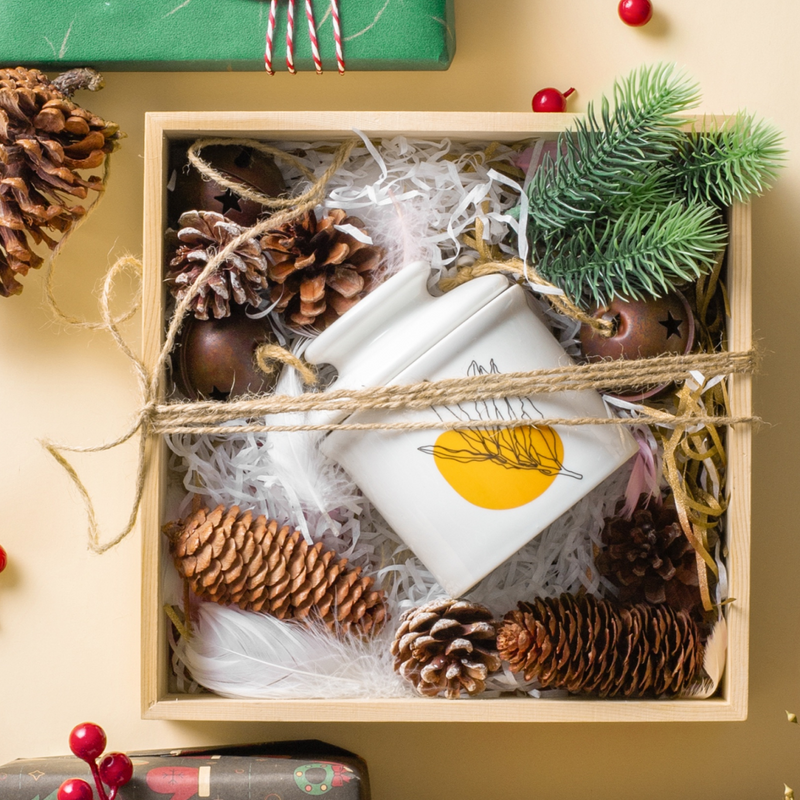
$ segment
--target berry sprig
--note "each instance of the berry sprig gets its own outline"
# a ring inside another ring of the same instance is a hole
[[[566,91],[562,92],[552,87],[548,87],[538,91],[534,96],[532,100],[532,110],[535,112],[550,112],[561,113],[566,112],[567,98],[576,91],[574,88],[570,88]]]
[[[91,770],[100,800],[114,800],[119,789],[130,781],[133,773],[133,766],[129,757],[122,753],[114,752],[106,754],[98,766],[97,759],[102,755],[107,743],[106,734],[100,726],[93,723],[83,723],[73,729],[69,738],[69,746],[74,755],[87,763]],[[94,800],[91,785],[85,780],[73,778],[63,782],[57,793],[57,800]]]
[[[650,0],[620,0],[618,7],[618,14],[621,20],[626,24],[632,27],[639,27],[643,26],[649,22],[653,15],[653,8]]]
[[[7,554],[1,545],[0,547],[0,573],[4,570],[7,564]]]

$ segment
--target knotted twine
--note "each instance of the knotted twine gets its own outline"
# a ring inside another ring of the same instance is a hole
[[[235,190],[269,207],[283,209],[242,232],[210,259],[190,289],[177,305],[169,324],[164,343],[151,370],[128,348],[117,326],[134,314],[138,307],[138,294],[130,311],[115,320],[109,311],[115,279],[127,268],[141,279],[143,268],[141,261],[131,256],[125,256],[117,260],[106,274],[100,301],[102,323],[91,323],[75,319],[61,310],[52,292],[55,260],[51,258],[46,283],[48,288],[46,300],[53,314],[66,325],[72,327],[107,330],[135,368],[143,405],[126,431],[114,440],[95,446],[76,446],[60,445],[46,439],[40,442],[68,474],[83,499],[88,521],[88,543],[91,551],[101,554],[117,545],[132,531],[137,519],[143,493],[148,466],[146,447],[157,398],[162,395],[161,386],[166,364],[191,303],[211,275],[244,242],[301,216],[323,201],[326,184],[346,160],[358,140],[352,139],[343,142],[335,153],[331,164],[318,180],[301,162],[293,156],[256,140],[237,141],[297,166],[313,184],[306,192],[295,198],[270,198],[235,184]],[[91,496],[70,462],[63,456],[62,452],[85,453],[111,450],[130,440],[137,432],[141,434],[139,444],[134,498],[127,523],[114,538],[101,543],[101,534]],[[231,139],[210,139],[197,140],[189,149],[188,158],[206,175],[211,174],[227,187],[232,184],[203,161],[198,154],[206,145],[231,144]],[[76,224],[60,242],[60,249],[77,228]]]
[[[531,419],[502,419],[471,421],[344,422],[279,425],[252,423],[232,426],[224,422],[274,414],[319,411],[410,410],[568,390],[620,388],[682,381],[701,371],[706,380],[728,375],[753,373],[757,359],[755,351],[709,353],[569,366],[527,372],[476,376],[400,386],[376,387],[355,391],[312,392],[294,396],[249,397],[230,402],[183,402],[159,403],[165,367],[190,304],[213,272],[245,241],[287,223],[323,202],[325,186],[348,157],[358,140],[347,140],[336,150],[331,164],[318,180],[296,157],[254,139],[200,139],[189,148],[188,159],[202,174],[239,194],[267,207],[280,210],[240,234],[212,257],[173,313],[162,348],[151,370],[130,350],[117,326],[135,312],[136,306],[116,319],[109,313],[114,280],[126,268],[141,276],[142,263],[129,255],[118,260],[107,272],[101,297],[102,323],[84,323],[61,312],[52,294],[52,261],[47,283],[49,304],[58,317],[68,325],[107,329],[135,368],[143,405],[125,433],[110,442],[88,448],[42,443],[69,475],[84,500],[89,526],[89,548],[101,554],[125,539],[136,523],[147,471],[146,444],[148,437],[178,433],[219,434],[258,431],[408,430],[530,426]],[[725,403],[726,414],[704,413],[700,400],[704,385],[693,392],[685,385],[680,391],[676,414],[652,408],[632,418],[544,418],[535,424],[570,426],[589,424],[635,426],[646,424],[673,429],[664,439],[664,474],[674,494],[683,530],[696,551],[704,607],[712,609],[705,566],[718,573],[705,536],[708,515],[719,516],[725,508],[709,494],[698,500],[690,495],[676,457],[679,449],[697,460],[708,457],[710,451],[700,452],[702,427],[708,428],[714,441],[714,453],[725,457],[715,426],[757,422],[754,416],[731,416]],[[108,451],[131,439],[138,432],[140,436],[134,500],[128,522],[115,538],[102,543],[92,500],[81,479],[62,453]],[[212,168],[198,155],[205,146],[234,143],[247,146],[293,164],[313,183],[307,191],[296,198],[272,198],[236,183]],[[444,291],[480,275],[503,271],[550,290],[556,289],[520,259],[496,260],[484,241],[479,219],[472,244],[480,255],[477,263],[442,281]],[[609,322],[588,316],[558,290],[546,295],[560,312],[609,332]],[[275,358],[300,370],[306,384],[315,382],[313,372],[288,351],[278,347],[276,352],[259,352],[259,367],[268,368],[265,358]],[[687,445],[687,431],[696,451]]]

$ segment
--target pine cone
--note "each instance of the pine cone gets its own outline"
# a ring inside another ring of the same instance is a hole
[[[221,504],[212,511],[196,502],[195,507],[187,519],[166,524],[162,531],[168,536],[175,567],[194,593],[204,599],[223,605],[235,605],[244,610],[269,612],[280,619],[319,617],[332,629],[348,631],[352,626],[364,633],[381,628],[386,615],[383,592],[374,590],[372,578],[360,576],[360,568],[347,569],[347,560],[338,558],[333,550],[323,550],[322,542],[309,546],[299,531],[260,516],[254,519],[251,511],[241,512],[236,505],[226,510]]]
[[[102,191],[102,179],[96,175],[83,179],[77,171],[99,168],[114,149],[120,135],[117,124],[107,122],[78,106],[40,71],[21,68],[0,69],[0,295],[7,296],[20,293],[23,287],[15,278],[43,265],[43,258],[34,251],[34,246],[43,242],[52,250],[57,242],[46,231],[66,232],[86,212],[83,206],[64,204],[64,195],[85,199],[89,190]]]
[[[674,608],[692,612],[702,607],[694,548],[683,533],[676,510],[670,504],[652,508],[643,508],[642,499],[629,520],[623,516],[616,516],[606,519],[602,534],[603,548],[595,560],[599,573],[620,588],[619,600],[623,603],[649,602],[655,604],[665,603]]]
[[[470,696],[484,692],[487,676],[500,668],[500,660],[496,651],[496,625],[489,610],[481,605],[462,600],[440,599],[404,613],[391,648],[395,668],[404,678],[412,683],[420,694],[431,697],[443,695],[450,699],[458,698],[464,690]]]
[[[626,697],[677,695],[699,680],[703,659],[703,648],[697,626],[687,613],[664,606],[641,605],[621,607],[590,595],[580,597],[564,594],[559,598],[538,598],[532,603],[520,603],[518,609],[508,613],[498,632],[498,650],[502,659],[509,662],[512,672],[523,672],[526,680],[537,679],[542,688],[565,689],[573,693],[592,693],[604,697]]]
[[[267,288],[267,261],[256,239],[248,239],[233,252],[207,280],[191,303],[196,319],[207,320],[210,314],[218,319],[230,316],[230,301],[242,305],[249,302],[256,307],[262,299],[258,291]],[[180,302],[214,255],[245,230],[219,213],[207,211],[189,211],[181,215],[177,237],[179,244],[169,264],[167,282],[174,297]]]
[[[357,303],[373,286],[375,272],[383,257],[382,248],[364,243],[347,233],[337,230],[336,226],[351,225],[363,232],[363,223],[357,217],[348,217],[342,209],[333,209],[319,221],[311,211],[275,230],[268,232],[261,242],[270,259],[269,278],[272,283],[271,300],[290,323],[302,326],[307,325],[321,331]]]

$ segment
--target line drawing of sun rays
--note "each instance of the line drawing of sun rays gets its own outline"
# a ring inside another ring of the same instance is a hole
[[[536,423],[544,417],[529,398],[501,398],[494,400],[486,400],[473,402],[474,414],[462,404],[432,408],[441,420],[449,418],[464,421],[530,419],[530,425],[507,427],[489,425],[482,429],[457,429],[458,446],[428,445],[418,448],[422,452],[440,459],[453,460],[463,464],[470,463],[491,462],[507,469],[534,470],[546,476],[562,475],[582,481],[583,475],[565,467],[559,454],[560,438],[554,428]],[[501,374],[493,358],[488,369],[473,360],[466,374],[471,377],[491,374]]]

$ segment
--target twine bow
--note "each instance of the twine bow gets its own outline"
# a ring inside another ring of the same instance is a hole
[[[129,268],[140,278],[143,267],[139,260],[131,256],[119,258],[107,272],[100,301],[102,323],[87,323],[68,316],[59,307],[52,292],[55,260],[51,261],[46,283],[48,290],[47,298],[52,311],[60,319],[70,326],[109,331],[120,349],[134,366],[142,398],[140,410],[126,432],[114,440],[97,446],[81,447],[62,445],[46,440],[40,442],[68,474],[82,497],[87,514],[89,549],[101,555],[123,540],[134,529],[141,503],[148,466],[146,448],[147,436],[154,429],[162,376],[184,319],[193,300],[211,275],[245,241],[280,226],[312,209],[323,200],[325,187],[335,173],[347,159],[358,140],[352,139],[343,142],[337,150],[331,164],[319,179],[315,180],[313,174],[293,156],[256,140],[239,140],[239,144],[244,144],[297,166],[314,183],[305,193],[295,198],[277,198],[267,197],[228,179],[203,161],[199,154],[205,146],[217,144],[229,144],[231,140],[210,138],[197,141],[188,149],[189,160],[205,174],[214,177],[223,185],[268,207],[282,209],[238,235],[212,257],[187,293],[176,306],[162,348],[151,370],[130,350],[119,331],[118,324],[132,316],[138,306],[138,294],[133,308],[119,318],[114,319],[109,311],[114,282],[122,271]],[[134,499],[128,521],[120,533],[109,541],[101,542],[101,536],[91,496],[74,468],[64,456],[63,452],[83,453],[108,451],[126,442],[140,432]],[[64,246],[66,235],[60,243],[59,248]]]

